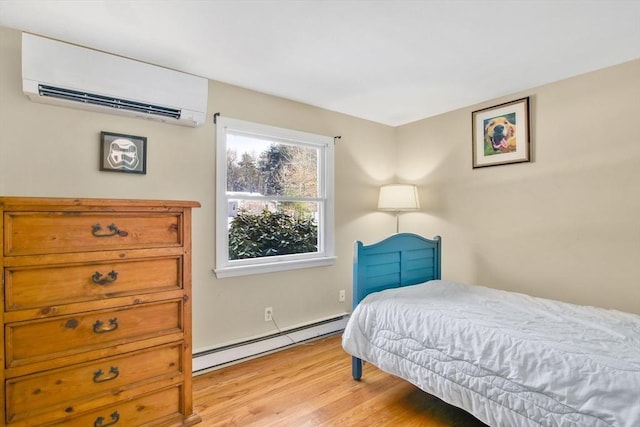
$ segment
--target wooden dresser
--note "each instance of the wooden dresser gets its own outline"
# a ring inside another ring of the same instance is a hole
[[[201,421],[193,411],[191,361],[191,209],[200,205],[196,202],[98,199],[0,197],[1,229],[2,305],[1,362],[3,416],[0,424],[7,427],[42,426],[191,426]]]

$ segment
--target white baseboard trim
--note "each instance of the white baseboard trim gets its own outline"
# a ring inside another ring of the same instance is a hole
[[[276,334],[225,347],[193,354],[192,370],[193,374],[198,375],[221,366],[258,356],[316,338],[337,333],[345,329],[348,318],[347,314],[338,317],[311,324],[306,326],[283,331]]]

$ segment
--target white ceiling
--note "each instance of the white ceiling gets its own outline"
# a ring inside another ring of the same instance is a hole
[[[381,0],[375,1],[339,0],[162,0],[0,0],[0,25],[38,34],[163,66],[385,124],[396,126],[604,67],[640,58],[640,0]]]

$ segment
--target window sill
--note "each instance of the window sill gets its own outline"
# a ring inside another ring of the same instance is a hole
[[[311,259],[273,262],[267,263],[241,266],[227,267],[215,269],[214,271],[218,279],[223,278],[266,273],[324,266],[333,265],[335,262],[336,256]]]

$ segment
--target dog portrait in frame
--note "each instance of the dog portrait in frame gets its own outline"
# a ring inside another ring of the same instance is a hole
[[[473,154],[473,168],[524,162],[530,162],[529,113],[529,97],[517,100],[472,112]]]

